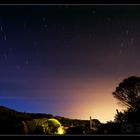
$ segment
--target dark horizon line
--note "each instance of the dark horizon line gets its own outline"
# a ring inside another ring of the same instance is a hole
[[[90,121],[90,119],[81,119],[75,118],[71,118],[63,116],[59,116],[48,113],[43,113],[35,112],[31,112],[17,111],[16,109],[9,107],[8,107],[4,105],[0,105],[0,109],[2,107],[16,112],[19,113],[31,114],[35,114],[46,115],[52,115],[52,117],[60,117],[66,119],[75,120],[86,121]],[[107,122],[102,122],[98,119],[91,119],[92,120],[99,120],[99,122],[103,124],[108,122],[109,121],[112,121],[112,120],[105,121]],[[90,116],[89,115],[89,117],[90,117]]]

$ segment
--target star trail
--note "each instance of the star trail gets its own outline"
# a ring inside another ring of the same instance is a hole
[[[140,47],[140,5],[10,5],[0,5],[0,104],[14,109],[18,111],[44,113],[80,119],[89,119],[89,116],[98,119],[102,122],[113,120],[117,108],[121,111],[122,107],[118,105],[116,99],[113,98],[112,93],[120,82],[125,78],[132,75],[140,76],[140,61],[139,57]]]

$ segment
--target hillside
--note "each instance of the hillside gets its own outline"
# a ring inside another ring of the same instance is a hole
[[[52,114],[36,113],[35,113],[19,112],[13,109],[7,107],[1,106],[0,107],[0,119],[6,119],[15,118],[19,120],[23,120],[30,119],[28,120],[35,118],[53,118],[57,119],[61,122],[70,121],[76,121],[74,122],[79,121],[87,121],[85,120],[72,119],[60,116],[53,116]]]
[[[88,120],[82,120],[66,118],[61,116],[53,116],[52,114],[34,113],[19,112],[13,109],[7,108],[9,107],[0,106],[0,134],[38,134],[42,134],[42,124],[38,129],[37,126],[38,122],[41,123],[51,118],[57,119],[65,129],[67,134],[86,134],[105,133],[114,133],[119,132],[118,126],[119,128],[119,126],[114,123],[102,124],[99,120],[95,119],[92,119],[93,124],[92,122],[93,127],[91,130],[90,125],[90,121]],[[45,124],[47,129],[47,126],[44,122],[44,126]]]
[[[23,120],[35,118],[42,118],[47,117],[45,118],[50,118],[55,117],[53,115],[49,114],[37,113],[33,113],[19,112],[13,109],[7,108],[9,107],[0,106],[0,120],[3,119],[8,119],[15,118],[19,120]]]
[[[0,134],[17,134],[19,133],[20,135],[21,129],[20,131],[21,127],[22,124],[20,123],[23,121],[29,121],[36,118],[50,118],[54,116],[50,114],[33,113],[31,113],[19,112],[13,109],[7,108],[9,107],[0,106]]]

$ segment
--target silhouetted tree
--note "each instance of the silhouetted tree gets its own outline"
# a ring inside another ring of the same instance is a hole
[[[132,76],[130,77],[129,77],[125,79],[117,86],[115,91],[112,93],[114,97],[118,99],[118,101],[119,99],[121,103],[125,105],[129,108],[138,109],[140,109],[140,77]]]
[[[117,109],[117,114],[115,116],[114,121],[119,124],[121,125],[121,132],[124,133],[140,133],[140,127],[138,126],[137,126],[140,122],[140,77],[132,76],[123,80],[116,88],[115,92],[113,92],[113,96],[119,100],[119,101],[125,105],[126,105],[127,109],[123,111],[120,111],[120,113]],[[125,131],[128,130],[130,131]]]
[[[104,130],[105,128],[104,133],[109,134],[120,134],[121,132],[121,128],[119,123],[113,122],[107,122],[105,125],[105,126]]]
[[[122,113],[122,111],[118,111],[116,115],[115,116],[114,121],[120,123],[140,123],[140,109],[136,109],[130,108],[126,110],[125,109]]]
[[[117,114],[115,115],[114,120],[116,122],[121,123],[126,122],[125,116],[125,112],[118,111],[118,109],[116,109]]]

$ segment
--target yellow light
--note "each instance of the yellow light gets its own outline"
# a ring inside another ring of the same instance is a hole
[[[64,128],[63,127],[59,127],[58,130],[57,134],[64,134]]]

